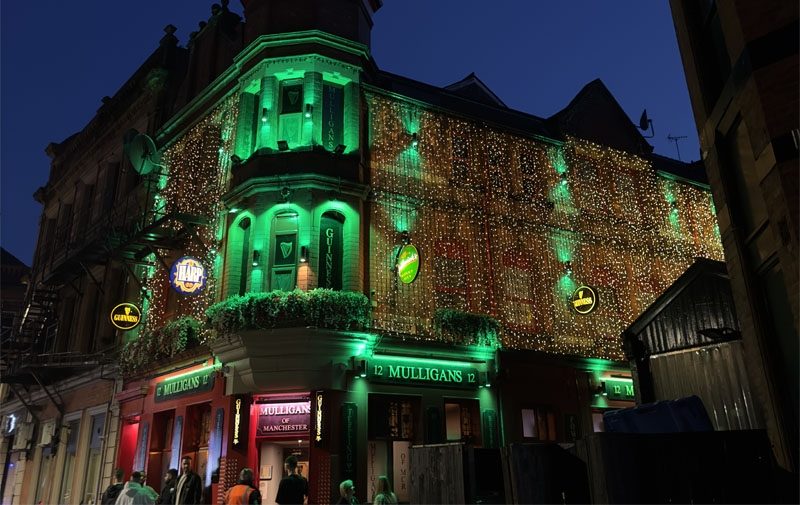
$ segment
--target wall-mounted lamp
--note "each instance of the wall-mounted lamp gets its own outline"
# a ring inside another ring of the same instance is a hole
[[[401,242],[405,245],[409,244],[411,242],[410,239],[410,233],[406,230],[401,232]]]
[[[564,270],[566,275],[571,275],[573,272],[572,266],[570,261],[565,261],[564,264]]]
[[[266,123],[268,120],[268,116],[269,112],[268,108],[264,107],[263,106],[261,113],[261,122]]]
[[[306,246],[301,246],[300,251],[300,255],[299,262],[302,263],[307,263],[308,261],[308,247]]]
[[[313,109],[313,105],[309,103],[305,105],[305,110],[304,114],[305,118],[311,118],[312,116]]]
[[[565,172],[560,175],[560,184],[566,186],[568,183],[567,175],[566,172]]]
[[[357,361],[357,377],[364,378],[368,377],[367,376],[367,360],[363,359],[361,359]]]
[[[678,210],[678,202],[675,200],[674,200],[670,202],[671,211],[677,212]]]
[[[254,250],[253,253],[253,257],[252,266],[255,267],[259,266],[261,254],[260,250]]]
[[[239,212],[240,210],[239,208],[235,207],[231,207],[228,212],[231,214],[235,214]]]
[[[334,152],[335,154],[339,154],[339,155],[343,154],[346,148],[346,145],[342,144],[339,144],[335,147]]]
[[[488,388],[491,387],[491,382],[490,377],[488,372],[479,372],[479,378],[478,376],[479,382],[479,387],[484,387]]]
[[[412,147],[416,148],[418,146],[419,142],[418,134],[415,131],[411,136],[411,143]]]
[[[233,154],[230,158],[233,164],[235,165],[239,165],[242,163],[242,159],[237,155]]]
[[[277,141],[278,149],[281,151],[286,151],[289,149],[288,142],[285,140],[279,140]]]

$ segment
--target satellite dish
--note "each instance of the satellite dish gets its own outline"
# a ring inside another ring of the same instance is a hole
[[[646,109],[644,109],[640,118],[639,123],[639,128],[644,131],[648,130],[649,128],[649,120]]]
[[[150,137],[145,134],[139,133],[129,141],[126,146],[126,152],[129,160],[134,169],[139,173],[143,175],[149,174],[157,166],[161,166],[159,162],[159,156],[154,142]]]

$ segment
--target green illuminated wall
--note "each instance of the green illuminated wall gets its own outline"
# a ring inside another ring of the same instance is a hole
[[[291,150],[301,150],[323,145],[323,85],[328,84],[343,88],[343,119],[342,142],[346,146],[345,153],[357,151],[359,146],[359,87],[359,69],[332,59],[313,54],[300,57],[266,59],[240,79],[239,119],[237,125],[237,138],[235,154],[244,160],[260,149],[278,151],[278,141],[285,135],[282,131],[282,123],[288,119],[281,117],[281,86],[290,82],[301,82],[303,106],[298,120],[300,125],[297,141],[288,143]],[[311,105],[311,117],[305,117],[306,104]]]

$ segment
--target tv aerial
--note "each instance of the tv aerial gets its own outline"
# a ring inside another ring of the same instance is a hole
[[[687,136],[673,136],[670,134],[668,134],[667,137],[668,140],[674,142],[676,148],[678,160],[682,160],[680,154],[679,145],[679,141],[687,138]]]
[[[148,135],[142,133],[138,133],[133,130],[127,133],[125,137],[130,140],[125,143],[125,152],[133,168],[141,175],[146,175],[152,172],[155,167],[161,167],[159,154],[154,142]]]

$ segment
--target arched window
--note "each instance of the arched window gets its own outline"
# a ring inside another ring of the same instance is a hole
[[[343,240],[343,232],[344,218],[339,212],[329,211],[323,214],[320,220],[320,227],[318,279],[320,280],[317,287],[336,290],[342,290]]]
[[[297,249],[298,215],[294,213],[282,213],[275,216],[272,223],[270,265],[270,272],[269,285],[271,290],[291,291],[295,289],[297,281],[297,260],[298,256]]]

